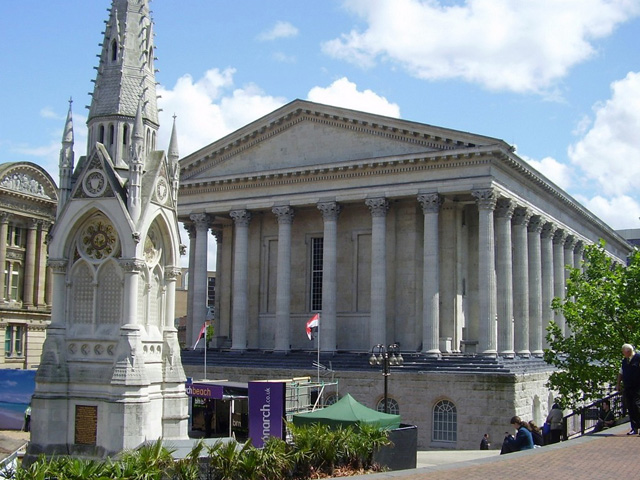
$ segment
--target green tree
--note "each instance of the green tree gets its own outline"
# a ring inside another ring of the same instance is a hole
[[[555,321],[550,322],[546,336],[549,347],[544,354],[545,361],[558,369],[551,374],[547,386],[559,392],[561,404],[572,409],[585,401],[595,400],[607,393],[609,386],[615,384],[621,361],[621,347],[623,343],[640,344],[640,261],[640,252],[634,249],[626,265],[619,264],[606,254],[603,242],[585,248],[582,269],[570,269],[565,299],[554,298],[552,308],[565,317],[565,334]]]

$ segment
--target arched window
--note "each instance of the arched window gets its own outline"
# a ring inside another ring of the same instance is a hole
[[[110,47],[110,54],[111,54],[110,58],[112,62],[113,62],[117,61],[118,49],[117,41],[115,39],[111,42]]]
[[[325,406],[329,406],[335,404],[339,399],[339,395],[336,393],[332,393],[328,395],[327,395],[324,400],[324,404]]]
[[[113,124],[109,125],[109,145],[113,145],[114,144],[115,134],[115,128]]]
[[[99,142],[104,144],[105,130],[103,125],[100,125],[99,127],[99,131],[98,140]]]
[[[396,400],[392,398],[388,398],[388,413],[390,414],[399,415],[400,413],[399,404]],[[385,413],[384,397],[376,404],[376,409],[378,412]]]
[[[457,410],[454,404],[447,400],[441,400],[434,406],[433,413],[433,441],[448,442],[457,442]]]
[[[128,126],[126,123],[123,127],[122,143],[123,145],[127,145],[128,141]]]

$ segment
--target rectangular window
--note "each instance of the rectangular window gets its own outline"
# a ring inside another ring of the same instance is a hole
[[[25,327],[18,325],[7,325],[5,333],[5,356],[10,357],[22,357],[23,353],[24,337]]]
[[[323,261],[323,238],[311,238],[311,303],[310,307],[311,311],[318,311],[322,309],[322,293]]]
[[[14,269],[11,273],[10,292],[10,299],[16,301],[20,300],[20,293],[19,289],[20,285],[20,275],[21,267],[17,264],[13,264]],[[16,268],[20,268],[20,270],[16,270]]]

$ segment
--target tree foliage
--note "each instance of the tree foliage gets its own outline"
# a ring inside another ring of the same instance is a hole
[[[621,346],[625,343],[640,345],[640,253],[636,249],[629,258],[628,265],[621,265],[608,256],[603,242],[585,248],[583,267],[571,269],[564,300],[555,297],[552,304],[553,309],[564,316],[565,322],[564,332],[555,321],[550,322],[546,336],[549,348],[545,350],[544,360],[559,369],[551,374],[547,386],[559,392],[561,404],[566,407],[574,407],[586,401],[598,399],[606,393],[610,386],[615,384],[621,361]]]

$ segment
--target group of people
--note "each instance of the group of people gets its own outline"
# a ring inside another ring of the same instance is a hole
[[[516,431],[515,436],[506,431],[500,454],[530,449],[547,444],[560,442],[562,432],[563,412],[558,404],[554,403],[546,419],[544,432],[532,421],[526,422],[516,415],[509,421]],[[635,435],[640,434],[640,353],[635,352],[634,347],[629,344],[623,344],[622,349],[623,358],[617,381],[617,389],[623,393],[623,401],[629,415],[630,429],[627,435]],[[597,432],[615,425],[616,419],[609,400],[605,399],[601,402],[601,407],[595,427],[593,432]],[[489,435],[485,434],[481,441],[480,450],[487,450],[490,446]]]

